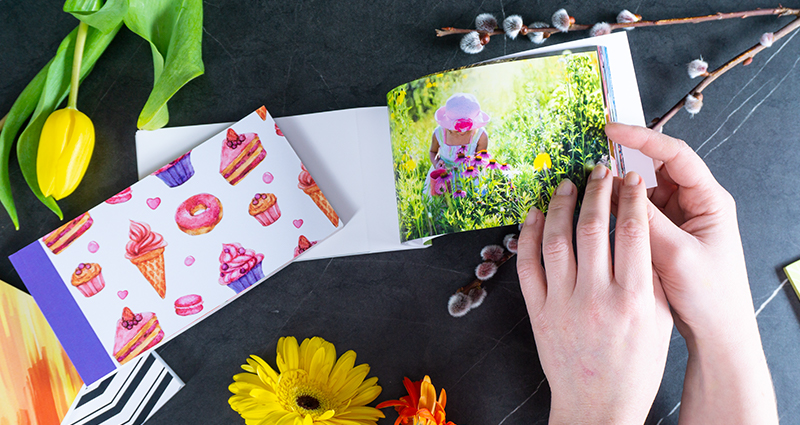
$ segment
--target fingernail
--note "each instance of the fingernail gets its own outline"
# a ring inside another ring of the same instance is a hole
[[[523,226],[527,226],[532,225],[537,222],[537,221],[539,217],[540,216],[539,211],[536,207],[532,207],[529,211],[523,224]]]
[[[608,174],[608,170],[605,166],[601,165],[597,165],[594,169],[591,174],[591,179],[602,179]]]
[[[638,185],[641,181],[641,177],[636,173],[634,172],[627,172],[624,179],[624,184],[627,186],[634,186]]]
[[[564,179],[559,185],[556,191],[556,194],[561,196],[562,195],[570,195],[572,194],[574,189],[574,185],[572,183],[569,179]]]

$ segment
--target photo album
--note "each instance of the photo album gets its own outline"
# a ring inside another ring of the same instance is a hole
[[[604,35],[518,53],[466,68],[433,74],[400,86],[388,93],[388,107],[361,108],[276,118],[279,128],[315,175],[346,226],[301,260],[420,248],[433,236],[455,232],[520,223],[531,206],[545,210],[551,193],[562,178],[570,178],[582,188],[587,174],[595,164],[605,164],[617,175],[632,170],[640,174],[649,188],[657,185],[652,160],[637,151],[609,143],[602,129],[608,121],[645,125],[626,32]],[[188,149],[229,124],[221,123],[136,132],[139,176],[144,177],[180,152]]]
[[[88,385],[170,339],[273,274],[341,228],[341,221],[315,180],[284,137],[280,135],[265,107],[261,108],[158,169],[145,178],[56,229],[9,257],[84,382]]]
[[[608,121],[645,125],[626,34],[622,32],[523,52],[464,68],[432,74],[390,90],[386,107],[359,108],[274,119],[262,107],[239,122],[170,128],[135,133],[140,181],[9,257],[87,385],[180,333],[293,261],[427,247],[431,238],[444,234],[521,223],[532,206],[545,210],[558,182],[568,177],[582,190],[589,172],[600,163],[617,175],[636,170],[650,188],[656,184],[652,160],[637,151],[612,144],[602,130]]]

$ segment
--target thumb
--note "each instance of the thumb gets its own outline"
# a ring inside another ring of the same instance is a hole
[[[651,254],[653,258],[653,263],[657,271],[663,271],[670,264],[674,264],[679,261],[681,252],[685,252],[685,248],[693,244],[694,238],[674,223],[658,208],[652,202],[648,202],[648,217],[650,233]]]

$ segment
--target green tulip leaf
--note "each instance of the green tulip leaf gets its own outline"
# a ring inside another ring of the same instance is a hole
[[[107,0],[104,5],[100,0],[67,0],[64,5],[63,10],[86,24],[99,30],[104,33],[108,33],[118,28],[128,10],[129,4],[129,0]]]
[[[19,223],[18,216],[13,199],[8,168],[10,153],[16,135],[36,106],[44,85],[51,60],[31,81],[16,100],[9,111],[5,124],[0,132],[0,201],[14,224],[15,229],[19,230]]]
[[[138,128],[148,130],[158,129],[167,124],[169,117],[167,102],[179,89],[191,80],[203,74],[204,70],[202,59],[202,0],[130,0],[128,12],[124,19],[125,24],[129,29],[149,42],[153,59],[154,75],[154,86],[140,114],[137,124]]]

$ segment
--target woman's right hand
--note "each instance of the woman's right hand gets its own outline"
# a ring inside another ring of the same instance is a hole
[[[711,423],[777,423],[775,399],[755,317],[733,198],[715,179],[701,158],[684,142],[645,128],[618,124],[608,124],[605,131],[612,141],[641,152],[661,163],[657,171],[657,186],[650,196],[649,217],[653,265],[675,316],[675,323],[687,342],[689,356],[680,421]]]

